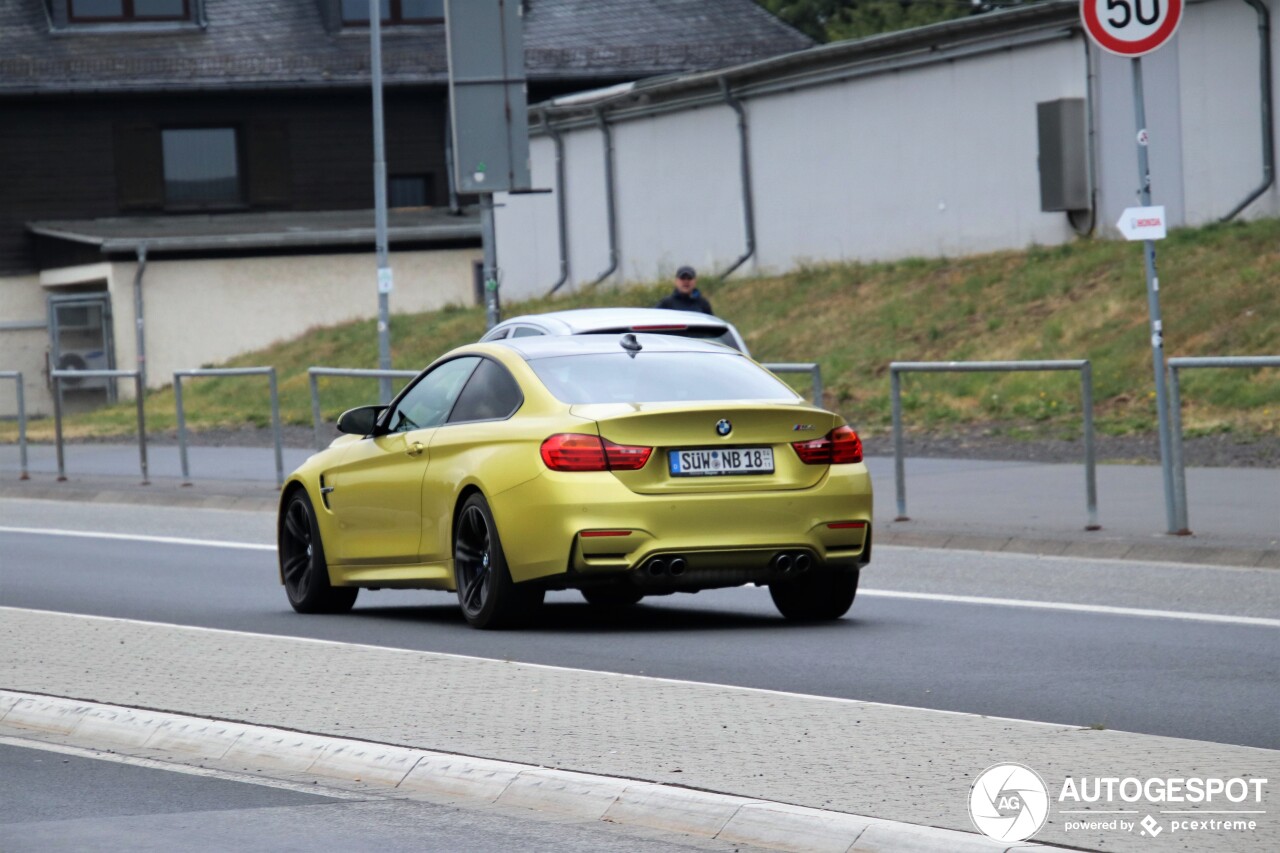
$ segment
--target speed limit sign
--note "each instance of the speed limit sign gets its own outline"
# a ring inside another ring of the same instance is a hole
[[[1081,0],[1081,15],[1086,30],[1095,43],[1107,51],[1125,57],[1140,57],[1161,47],[1173,36],[1181,21],[1184,5],[1183,0]]]

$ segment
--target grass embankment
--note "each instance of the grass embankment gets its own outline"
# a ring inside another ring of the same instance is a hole
[[[890,263],[815,265],[781,276],[726,282],[702,281],[719,314],[735,322],[760,361],[818,361],[822,368],[828,405],[868,433],[886,430],[890,419],[888,364],[895,360],[1004,360],[1086,358],[1093,362],[1097,428],[1112,435],[1153,431],[1157,420],[1141,247],[1135,244],[1085,239],[1067,245],[957,259],[913,259]],[[1176,231],[1159,245],[1166,355],[1272,355],[1280,353],[1280,219]],[[934,430],[988,423],[1016,433],[1069,437],[1079,434],[1080,400],[1078,373],[909,375],[904,380],[904,406],[909,426]],[[1231,431],[1243,435],[1280,435],[1280,370],[1197,370],[1183,373],[1184,422],[1189,435]],[[227,366],[274,365],[278,371],[284,422],[310,424],[308,366],[371,367],[377,364],[375,323],[367,321],[320,329],[233,360]],[[453,346],[476,340],[484,330],[484,309],[452,307],[436,312],[392,317],[394,367],[418,369]],[[265,379],[200,379],[183,384],[188,421],[193,429],[269,423]],[[601,288],[558,298],[504,304],[504,316],[570,307],[653,304],[669,287],[659,284],[616,290]],[[135,429],[134,406],[126,404],[67,419],[67,435],[123,435]],[[374,380],[322,379],[324,415],[375,400]],[[172,388],[150,393],[146,404],[149,430],[173,430],[175,422]],[[32,438],[52,437],[50,421],[32,422]],[[5,422],[0,437],[15,440],[16,425]]]

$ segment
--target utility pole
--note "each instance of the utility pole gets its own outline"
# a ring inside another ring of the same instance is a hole
[[[369,0],[369,19],[371,46],[371,68],[373,107],[375,227],[377,267],[379,370],[391,371],[389,298],[393,288],[393,274],[389,265],[387,227],[387,174],[385,158],[381,49],[380,0]],[[392,399],[392,382],[389,376],[380,377],[380,401],[385,405]]]

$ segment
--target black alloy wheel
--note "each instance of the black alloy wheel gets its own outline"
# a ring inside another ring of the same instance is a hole
[[[771,596],[779,612],[789,620],[806,622],[829,621],[838,619],[847,613],[855,599],[859,578],[859,569],[847,571],[813,571],[794,579],[776,581],[769,585]]]
[[[280,516],[278,528],[278,552],[282,578],[288,599],[294,610],[300,613],[339,613],[351,610],[360,589],[354,587],[331,587],[325,556],[313,507],[305,491],[299,488],[293,493]]]
[[[475,628],[492,629],[512,627],[526,622],[543,599],[545,590],[525,584],[515,584],[512,580],[490,508],[482,495],[477,493],[469,496],[462,506],[455,528],[454,545],[455,579],[458,599],[466,621]]]

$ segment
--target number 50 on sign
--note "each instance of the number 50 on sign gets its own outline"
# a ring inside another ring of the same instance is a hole
[[[1182,0],[1081,0],[1081,16],[1087,32],[1098,45],[1111,53],[1130,58],[1142,56],[1161,47],[1174,35],[1181,21],[1184,4]]]

